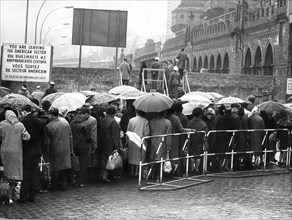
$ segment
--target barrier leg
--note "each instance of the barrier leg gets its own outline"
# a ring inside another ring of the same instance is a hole
[[[140,161],[139,166],[139,177],[138,184],[140,190],[141,187],[142,173],[142,161]]]
[[[264,152],[264,162],[263,160],[264,164],[264,169],[266,169],[267,161],[267,151],[265,147]]]
[[[160,172],[159,183],[162,184],[163,168],[163,161],[162,163],[163,159],[161,156],[160,165]]]
[[[207,171],[207,151],[204,151],[203,166],[203,174],[206,175]]]
[[[231,153],[231,172],[233,172],[234,160],[234,150],[232,150]]]
[[[189,154],[187,154],[186,157],[186,178],[188,178],[189,162]]]

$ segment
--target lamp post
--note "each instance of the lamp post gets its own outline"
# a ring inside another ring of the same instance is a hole
[[[40,7],[40,8],[37,15],[35,26],[35,35],[34,44],[36,44],[37,36],[37,25],[40,12],[43,6],[47,0],[44,0],[41,6]]]
[[[58,26],[63,25],[65,26],[66,24],[66,26],[71,24],[70,23],[61,23],[63,24],[58,24],[51,27],[50,27],[45,36],[43,42],[43,44],[45,44],[47,36],[51,30]],[[61,37],[64,38],[64,36]]]
[[[43,26],[48,16],[55,11],[62,8],[69,9],[74,8],[74,6],[64,6],[66,7],[62,7],[56,8],[49,12],[44,19],[41,26],[39,39],[39,43],[41,44],[42,34]]]

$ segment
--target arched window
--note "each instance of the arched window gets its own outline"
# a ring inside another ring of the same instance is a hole
[[[198,66],[198,71],[200,71],[202,67],[202,58],[200,56]]]
[[[261,75],[261,67],[262,57],[262,53],[260,48],[258,45],[255,55],[254,70],[254,75]]]
[[[264,75],[273,75],[273,53],[271,45],[269,44],[267,48],[267,50],[265,56],[264,72]]]
[[[221,60],[221,56],[222,55],[218,54],[216,65],[216,73],[221,73],[221,72],[222,68],[221,70],[222,66]]]
[[[204,59],[204,64],[203,68],[206,69],[208,69],[208,57],[206,55]]]
[[[249,48],[248,49],[246,53],[244,65],[243,72],[243,74],[248,74],[249,76],[252,72],[251,65],[251,52]]]
[[[210,73],[214,73],[215,71],[215,65],[214,61],[214,57],[212,54],[210,61],[210,66],[209,71]]]
[[[223,73],[228,74],[229,72],[229,57],[227,52],[224,57],[223,68]]]
[[[195,56],[193,64],[193,72],[197,72],[198,71],[197,68],[197,60]]]

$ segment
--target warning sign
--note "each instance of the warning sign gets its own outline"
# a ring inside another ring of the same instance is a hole
[[[39,82],[49,82],[51,70],[51,62],[52,48],[51,46],[22,44],[4,43],[2,49],[2,71],[1,80],[14,81]]]

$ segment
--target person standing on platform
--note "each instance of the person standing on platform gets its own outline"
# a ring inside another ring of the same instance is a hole
[[[170,75],[169,80],[169,87],[170,97],[174,99],[177,99],[178,95],[178,88],[180,84],[181,78],[180,79],[180,74],[178,73],[178,69],[179,70],[177,66],[176,65],[173,69],[173,71]]]
[[[27,85],[25,84],[23,84],[21,88],[20,90],[19,88],[18,94],[22,95],[28,98],[30,98],[30,94],[28,90],[27,89]]]
[[[42,98],[43,98],[48,95],[54,93],[58,92],[57,91],[55,88],[55,84],[52,80],[52,82],[50,82],[50,88],[46,89],[45,93]]]
[[[120,75],[122,78],[122,85],[129,85],[130,75],[130,71],[131,71],[129,63],[128,63],[126,58],[124,58],[124,60],[121,64],[119,68]]]
[[[154,71],[151,72],[152,76],[152,89],[158,90],[157,89],[157,81],[155,80],[158,80],[158,70]],[[160,58],[156,57],[154,62],[151,65],[151,69],[160,69],[161,67],[160,62],[159,64],[159,59]]]
[[[44,95],[45,94],[41,91],[41,87],[39,85],[35,88],[37,89],[33,92],[32,92],[31,96],[33,96],[31,97],[37,99],[39,103],[39,105],[41,108],[42,98]]]
[[[182,79],[184,75],[184,71],[186,68],[186,67],[189,63],[189,58],[187,54],[184,50],[184,48],[182,48],[178,55],[175,57],[178,59],[178,63],[176,64],[178,67],[181,78]]]

